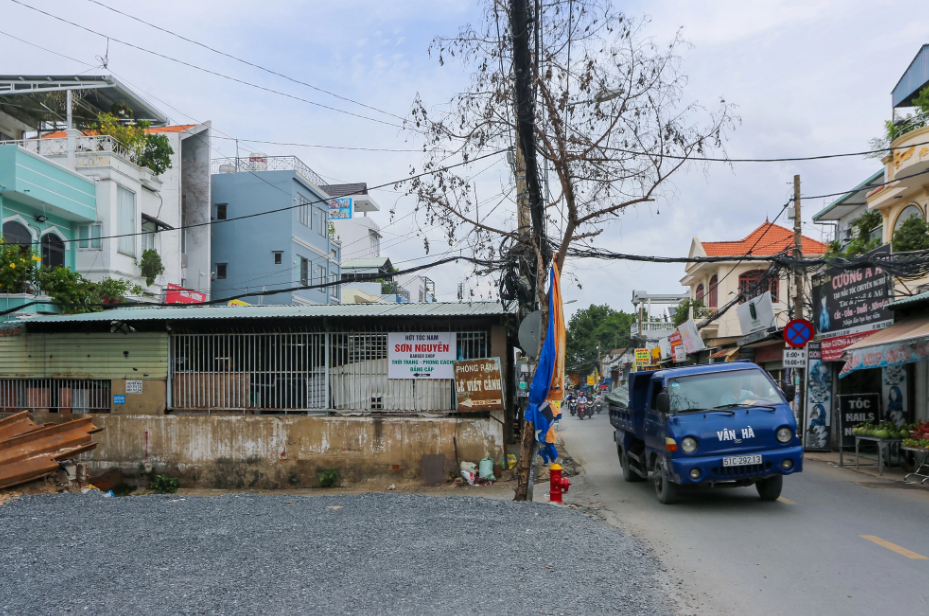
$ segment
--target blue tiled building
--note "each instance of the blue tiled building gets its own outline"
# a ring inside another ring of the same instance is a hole
[[[254,292],[283,290],[287,291],[242,299],[249,304],[340,304],[339,286],[315,289],[301,288],[340,280],[341,245],[330,236],[327,195],[319,186],[324,183],[311,169],[295,157],[271,157],[254,153],[249,158],[223,159],[213,162],[212,189],[212,217],[218,224],[212,224],[212,295],[215,300]],[[268,211],[273,213],[241,219],[241,217]]]

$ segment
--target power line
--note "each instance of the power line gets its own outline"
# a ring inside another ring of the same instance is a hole
[[[404,118],[392,113],[360,102],[308,83],[225,52],[219,50],[195,40],[176,33],[170,30],[156,25],[107,5],[97,0],[86,0],[101,7],[158,30],[195,45],[199,46],[219,55],[229,58],[244,64],[317,91],[360,106],[396,118],[403,122]]]
[[[292,210],[297,208],[320,203],[328,203],[329,199],[316,198],[308,201],[303,201],[294,205],[244,215],[220,220],[211,220],[206,222],[183,225],[167,230],[156,231],[156,233],[163,233],[167,231],[176,231],[253,218],[260,216]],[[417,174],[401,179],[388,182],[369,188],[369,190],[390,186],[413,179],[449,170],[453,168],[470,164],[480,160],[506,152],[508,150],[504,149],[475,158]],[[120,234],[90,238],[85,238],[85,240],[91,239],[95,240],[112,239],[148,235],[150,232],[135,232],[131,233]],[[24,246],[42,244],[40,242],[16,244]],[[77,242],[82,240],[78,239],[64,239],[63,242]],[[345,196],[350,196],[357,193],[350,193]]]
[[[216,137],[220,139],[233,140],[249,143],[296,147],[342,150],[359,151],[386,152],[400,153],[403,152],[412,152],[421,153],[425,150],[414,148],[405,149],[393,148],[382,148],[362,147],[344,146],[317,144],[310,144],[247,139],[238,139],[231,137]]]
[[[929,145],[929,141],[903,146],[890,147],[873,150],[854,152],[819,155],[800,157],[768,158],[728,158],[698,157],[666,154],[652,153],[608,146],[598,146],[594,149],[619,152],[637,156],[643,156],[653,158],[663,158],[677,160],[685,160],[707,162],[742,163],[760,163],[793,162],[811,161],[847,157],[864,156],[879,153],[905,149],[918,146]]]
[[[341,280],[322,283],[314,285],[304,285],[277,290],[251,292],[207,301],[195,306],[213,305],[227,302],[238,299],[279,294],[293,291],[318,289],[355,283],[377,281],[381,274],[358,275],[354,280]],[[187,304],[161,304],[142,302],[128,302],[120,304],[62,304],[49,300],[37,300],[0,312],[0,317],[33,305],[44,305],[53,304],[65,307],[94,308],[100,308],[109,309],[127,307],[158,307],[196,309]],[[462,260],[489,267],[502,263],[498,261],[484,260],[471,257],[459,256],[446,258],[427,264],[392,273],[396,276],[418,272],[442,265],[451,262]]]
[[[269,88],[215,71],[200,66],[159,52],[153,51],[126,41],[110,36],[25,3],[20,0],[9,0],[19,5],[103,38],[175,63],[209,74],[267,92],[306,103],[315,106],[347,115],[401,129],[408,128],[401,125],[340,109],[287,93]]]

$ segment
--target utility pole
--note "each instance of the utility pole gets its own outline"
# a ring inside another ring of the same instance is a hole
[[[794,175],[794,259],[802,259],[802,223],[801,208],[800,175]],[[803,279],[804,273],[802,268],[797,267],[794,274],[795,276],[794,319],[804,318],[804,298]],[[796,369],[799,376],[797,388],[798,396],[797,411],[801,434],[804,430],[804,369]]]
[[[544,234],[544,209],[536,155],[535,126],[535,103],[532,84],[533,68],[530,46],[530,24],[527,0],[510,0],[510,26],[513,54],[513,71],[515,78],[516,132],[516,156],[518,199],[518,210],[520,239],[525,243],[531,236],[531,245],[540,252],[541,259],[532,258],[530,273],[532,294],[529,309],[534,309],[539,302],[539,280],[545,273],[549,264],[551,252]],[[524,421],[522,426],[520,459],[517,471],[517,484],[515,500],[520,501],[529,499],[530,469],[534,457],[535,433],[534,425]],[[547,321],[543,317],[543,330]],[[548,333],[543,331],[541,339]],[[527,206],[522,205],[524,199]]]

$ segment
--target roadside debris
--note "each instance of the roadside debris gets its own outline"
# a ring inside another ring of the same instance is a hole
[[[27,410],[0,420],[0,489],[21,484],[56,473],[61,467],[60,462],[74,458],[80,454],[95,448],[98,444],[91,439],[91,435],[103,429],[92,425],[92,417],[86,417],[58,424],[47,424],[40,426],[29,419]]]

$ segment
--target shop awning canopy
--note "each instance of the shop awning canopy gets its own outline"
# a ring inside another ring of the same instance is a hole
[[[893,366],[929,360],[929,316],[919,316],[905,319],[858,342],[845,349],[846,362],[839,375],[841,378],[856,370]]]
[[[722,349],[713,353],[709,357],[709,359],[731,358],[734,355],[740,350],[740,346],[731,348]]]

